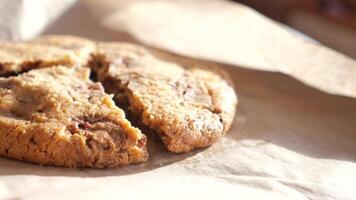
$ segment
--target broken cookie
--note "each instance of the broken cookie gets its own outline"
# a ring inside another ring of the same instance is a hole
[[[237,98],[232,87],[218,75],[203,69],[186,69],[177,65],[159,60],[151,55],[144,49],[135,45],[123,43],[99,43],[93,61],[90,66],[97,72],[99,79],[103,84],[107,92],[115,94],[115,99],[118,105],[128,108],[129,112],[140,119],[142,123],[157,132],[168,150],[174,152],[186,152],[211,145],[226,133],[230,126],[234,117]]]
[[[127,120],[123,110],[127,111],[130,119],[138,123],[140,127],[159,136],[168,150],[175,153],[186,152],[211,145],[224,135],[228,130],[234,117],[237,99],[234,89],[217,73],[198,68],[187,68],[157,59],[143,47],[127,43],[109,43],[95,42],[82,38],[71,36],[47,36],[26,42],[0,42],[0,123],[0,155],[8,157],[40,164],[70,167],[84,167],[101,168],[121,166],[146,161],[148,157],[146,146],[146,137]],[[89,79],[90,67],[93,71],[91,78],[102,82],[95,83]],[[106,93],[114,94],[115,104],[111,96]],[[106,94],[101,84],[105,87]]]
[[[138,129],[131,126],[130,122],[126,120],[124,112],[116,106],[110,96],[105,93],[100,83],[95,83],[89,80],[89,69],[82,67],[75,67],[71,68],[60,66],[43,69],[37,69],[14,77],[0,78],[0,155],[17,159],[45,165],[72,167],[86,167],[101,168],[121,166],[133,163],[146,161],[148,157],[146,149],[146,138]]]

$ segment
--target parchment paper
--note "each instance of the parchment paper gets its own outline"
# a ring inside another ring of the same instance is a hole
[[[126,31],[145,43],[181,54],[256,69],[282,72],[290,75],[310,85],[330,93],[356,97],[356,82],[354,81],[356,72],[356,62],[350,58],[330,49],[303,40],[294,36],[285,29],[253,10],[233,2],[222,0],[181,0],[177,1],[155,0],[144,0],[140,1],[124,0],[120,1],[106,0],[99,5],[96,1],[86,0],[92,4],[93,13],[97,13],[101,18],[103,24],[112,29]],[[117,8],[105,13],[107,7]]]
[[[180,56],[163,51],[153,50],[156,55],[185,65],[224,69],[231,77],[239,97],[238,111],[232,128],[227,135],[212,147],[185,154],[173,154],[166,152],[160,143],[150,139],[149,148],[151,156],[149,162],[117,169],[96,170],[88,169],[69,169],[39,166],[3,158],[0,158],[0,199],[142,199],[146,198],[175,199],[354,199],[356,195],[355,189],[356,181],[356,102],[354,98],[332,95],[306,85],[289,76],[274,72],[259,71],[246,68],[251,67],[279,71],[281,67],[291,68],[288,73],[300,70],[298,79],[304,81],[311,80],[313,86],[328,92],[353,96],[351,88],[356,84],[354,66],[355,61],[329,49],[302,41],[282,32],[289,37],[271,44],[280,43],[280,48],[276,46],[256,52],[249,57],[243,57],[248,62],[243,65],[234,63],[243,58],[228,61],[221,52],[217,57],[211,50],[217,44],[218,49],[234,58],[236,47],[228,43],[231,38],[220,38],[224,45],[214,41],[209,45],[194,39],[198,35],[191,35],[191,44],[183,42],[178,52],[194,57],[203,58],[207,61]],[[45,33],[71,33],[96,39],[115,38],[136,41],[124,35],[104,29],[83,12],[79,14],[77,5],[73,13],[69,11],[66,23],[60,21],[53,24],[66,24],[61,27],[45,30]],[[161,44],[156,35],[146,29],[141,30],[147,36],[139,36],[139,27],[128,28],[117,22],[117,26],[123,27],[142,42],[164,48],[171,49],[170,39],[164,33],[166,29],[162,28]],[[220,16],[235,16],[257,15],[256,20],[263,25],[266,19],[247,8],[221,1],[228,9],[241,9],[241,12],[221,12],[215,7]],[[251,64],[262,64],[275,55],[269,51],[280,52],[279,58],[289,57],[282,62],[276,58],[274,68],[269,69],[272,65],[260,66]],[[265,32],[278,32],[282,30],[267,20]],[[144,20],[138,16],[130,18],[128,14],[126,19],[132,22]],[[296,50],[303,56],[297,58],[288,56]],[[183,9],[181,15],[185,11],[196,12],[197,6]],[[89,19],[90,23],[83,23],[79,16]],[[148,20],[150,16],[159,17],[160,13],[145,16]],[[251,52],[260,44],[252,44]],[[188,49],[196,45],[204,49]],[[104,8],[104,4],[97,7],[98,12]],[[315,80],[310,72],[320,72],[320,76],[314,73]],[[328,91],[329,85],[339,84]],[[121,3],[120,12],[126,12]],[[113,13],[117,7],[109,6]],[[284,48],[284,44],[290,47],[288,51]],[[311,66],[303,65],[309,63],[317,63]],[[230,64],[216,63],[212,61],[225,62]],[[149,19],[145,27],[150,27]],[[291,37],[293,48],[289,46]],[[99,19],[107,18],[100,14]],[[248,47],[248,41],[242,47]],[[200,11],[205,9],[198,6]],[[95,30],[101,34],[94,34]],[[327,69],[334,69],[332,73]],[[328,81],[324,81],[326,74]],[[216,26],[217,22],[210,25]],[[308,79],[303,79],[305,74]],[[148,11],[150,6],[146,4]],[[274,41],[280,37],[274,37]]]

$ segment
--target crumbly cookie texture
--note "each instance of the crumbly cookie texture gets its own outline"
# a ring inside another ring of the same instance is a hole
[[[45,36],[32,41],[19,43],[7,42],[0,42],[0,76],[13,76],[8,78],[0,78],[0,155],[41,164],[71,167],[92,167],[99,168],[120,166],[147,160],[146,137],[126,120],[124,112],[116,106],[110,96],[105,93],[100,83],[94,83],[89,80],[89,65],[104,86],[106,91],[113,94],[117,105],[126,110],[131,115],[158,134],[169,151],[178,153],[208,146],[214,143],[228,131],[234,117],[237,100],[234,90],[226,81],[217,74],[206,70],[195,68],[186,69],[178,65],[159,60],[150,54],[146,49],[136,45],[125,43],[103,43],[72,36]]]
[[[49,67],[59,65],[64,65],[69,67],[79,65],[85,65],[88,61],[95,49],[95,43],[89,40],[83,38],[72,36],[43,36],[32,41],[24,42],[0,42],[0,76],[16,75],[16,74],[28,71],[32,69]]]
[[[149,158],[146,149],[146,138],[138,129],[131,126],[130,122],[126,120],[124,112],[116,106],[111,97],[105,93],[100,83],[95,83],[89,80],[89,69],[82,67],[75,67],[71,68],[60,66],[43,69],[37,69],[17,76],[6,78],[0,78],[0,155],[8,157],[40,164],[70,167],[89,167],[98,168],[115,167],[145,161]]]
[[[135,45],[120,43],[99,43],[97,49],[95,60],[91,65],[97,73],[107,92],[115,94],[115,99],[119,105],[126,107],[127,105],[129,111],[140,119],[146,125],[158,133],[166,147],[170,151],[178,153],[190,151],[194,149],[209,146],[215,142],[226,133],[230,126],[234,117],[237,98],[233,89],[226,81],[216,74],[202,69],[185,69],[180,66],[170,63],[161,61],[155,58],[144,49]]]
[[[9,42],[0,42],[0,75],[2,76],[13,75],[33,69],[38,68],[42,68],[57,65],[61,65],[72,66],[80,62],[79,61],[78,57],[71,51],[52,46],[48,46],[40,44],[19,43]]]
[[[96,48],[96,44],[95,42],[88,39],[83,38],[75,36],[57,35],[46,35],[48,36],[43,36],[35,39],[29,42],[30,43],[35,44],[39,44],[60,48],[64,50],[70,50],[74,52],[77,57],[77,58],[82,64],[86,64],[95,50]]]

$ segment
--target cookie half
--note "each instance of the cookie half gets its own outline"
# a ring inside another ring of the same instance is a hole
[[[168,150],[174,152],[186,152],[211,145],[226,133],[230,126],[234,117],[237,100],[236,94],[231,86],[217,74],[203,69],[186,69],[177,65],[159,60],[148,53],[144,48],[134,45],[122,43],[99,43],[91,67],[96,71],[107,92],[115,94],[115,100],[120,106],[127,107],[130,113],[136,116],[144,124],[157,132]]]
[[[89,167],[98,168],[115,167],[148,160],[146,148],[146,138],[138,129],[131,126],[130,122],[126,120],[124,112],[116,106],[111,97],[105,93],[100,83],[95,83],[89,80],[89,68],[71,68],[60,66],[49,68],[32,70],[16,77],[0,78],[0,125],[0,155],[8,157],[40,164],[70,167]]]

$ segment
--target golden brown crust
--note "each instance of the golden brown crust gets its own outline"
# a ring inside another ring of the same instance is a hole
[[[95,51],[96,47],[96,43],[95,42],[88,39],[83,38],[75,36],[57,35],[46,35],[48,36],[43,36],[35,39],[29,42],[30,43],[35,44],[39,44],[60,48],[64,50],[70,50],[74,52],[78,57],[79,60],[81,60],[82,64],[86,64],[90,58],[91,54]]]
[[[41,164],[71,167],[90,167],[99,168],[120,166],[147,160],[146,139],[139,130],[131,126],[130,122],[125,119],[124,112],[115,106],[110,96],[105,94],[100,83],[94,83],[88,79],[89,70],[85,68],[69,68],[60,66],[44,69],[37,69],[16,77],[0,78],[0,135],[0,154],[4,156]]]
[[[102,64],[93,68],[99,73],[99,80],[102,81],[108,92],[115,93],[115,98],[119,104],[129,106],[129,110],[134,114],[140,118],[143,123],[158,132],[167,148],[173,152],[187,152],[197,148],[205,147],[211,145],[224,135],[231,125],[234,116],[237,99],[233,89],[219,76],[211,72],[200,69],[185,69],[180,66],[158,60],[152,56],[143,49],[137,46],[117,43],[99,43],[98,50]]]
[[[0,42],[0,76],[12,75],[28,71],[32,69],[48,67],[59,65],[71,66],[88,64],[87,63],[95,49],[95,43],[89,40],[83,38],[71,36],[43,36],[32,41],[26,42]]]
[[[97,74],[108,92],[115,94],[115,99],[120,106],[139,118],[141,122],[158,133],[168,150],[175,152],[185,152],[211,145],[226,133],[230,126],[234,117],[237,98],[233,88],[217,74],[203,69],[187,69],[171,63],[161,61],[153,56],[144,48],[133,44],[123,43],[98,43],[82,38],[70,36],[47,36],[23,43],[0,42],[0,76],[17,75],[9,78],[0,78],[0,155],[41,164],[71,167],[92,167],[99,168],[120,166],[147,160],[146,137],[142,134],[127,121],[122,110],[115,106],[110,96],[104,93],[100,83],[94,83],[88,79],[89,72],[86,66],[90,66]],[[36,69],[36,68],[52,67],[47,69]],[[22,75],[17,74],[32,70]]]
[[[79,62],[78,58],[72,51],[66,50],[56,47],[42,45],[36,44],[23,43],[7,42],[0,42],[0,75],[10,75],[36,68],[40,68],[57,65],[65,65],[70,66],[74,65]]]

